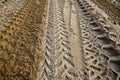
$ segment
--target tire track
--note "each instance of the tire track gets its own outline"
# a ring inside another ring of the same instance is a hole
[[[38,80],[52,80],[55,78],[53,77],[54,71],[54,46],[53,41],[54,41],[53,37],[54,33],[53,34],[54,27],[53,23],[54,24],[53,22],[54,18],[54,13],[53,15],[54,11],[53,4],[54,6],[53,1],[54,0],[50,0],[52,1],[49,1],[49,10],[48,21],[48,25],[47,26],[49,27],[46,27],[46,31],[45,44],[45,58],[42,68],[41,72],[42,71],[41,73],[43,74],[40,74],[40,79]]]
[[[68,30],[65,26],[64,16],[63,12],[65,11],[63,11],[64,5],[64,0],[50,0],[49,7],[48,24],[46,28],[46,32],[45,45],[44,43],[45,47],[45,59],[43,63],[42,72],[42,74],[40,74],[40,79],[38,80],[70,80],[74,79],[75,75],[74,70],[74,66],[75,66],[73,62],[71,53],[70,52],[71,48],[69,43],[70,42],[69,39],[69,35],[68,37],[69,32],[66,30]]]
[[[120,79],[119,76],[119,67],[118,69],[119,65],[119,60],[117,60],[113,61],[112,56],[116,56],[113,58],[116,59],[119,54],[113,47],[113,44],[110,39],[107,38],[107,34],[108,35],[105,31],[102,26],[96,18],[96,16],[92,13],[93,11],[90,5],[84,0],[81,1],[79,0],[78,1],[80,14],[81,12],[82,14],[83,15],[79,14],[80,16],[80,22],[81,26],[80,27],[82,32],[82,36],[83,42],[84,52],[85,62],[87,67],[86,68],[86,72],[89,80],[118,80]]]
[[[5,1],[2,2],[1,0],[0,5],[0,11],[1,9],[0,16],[0,27],[2,27],[3,26],[5,22],[7,22],[8,19],[18,10],[24,6],[27,2],[27,0],[21,1],[17,2],[19,1],[12,1],[14,0],[8,1],[10,0],[7,1],[3,2]]]

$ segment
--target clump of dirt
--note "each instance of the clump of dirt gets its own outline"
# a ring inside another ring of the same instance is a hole
[[[46,14],[45,10],[46,6],[46,0],[32,0],[28,0],[26,4],[24,6],[14,13],[12,17],[5,23],[3,27],[0,28],[0,80],[35,80],[37,76],[38,69],[40,61],[42,62],[43,59],[42,43],[44,31],[44,22],[43,18],[45,18],[45,14]],[[36,3],[36,1],[40,2],[38,3]]]

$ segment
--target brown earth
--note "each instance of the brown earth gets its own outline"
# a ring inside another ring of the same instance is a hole
[[[28,0],[26,4],[20,9],[16,11],[10,19],[5,23],[3,27],[0,28],[0,80],[35,80],[37,75],[39,62],[42,61],[43,57],[41,45],[42,39],[44,32],[44,27],[45,23],[44,19],[46,15],[45,11],[46,7],[46,0],[38,0],[40,1],[34,0]]]

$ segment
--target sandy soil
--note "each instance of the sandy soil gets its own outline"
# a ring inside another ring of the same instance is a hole
[[[46,1],[40,0],[39,1],[41,2],[39,3],[32,0],[30,0],[26,3],[27,4],[15,12],[11,18],[5,23],[4,22],[4,26],[0,28],[0,80],[35,80],[35,79],[37,75],[39,62],[43,60],[41,44],[42,43],[42,39],[44,32],[44,27],[45,23],[44,22],[45,14],[47,14],[43,11],[45,11],[45,7]]]
[[[80,37],[80,32],[78,31],[80,31],[78,22],[76,9],[75,6],[74,1],[69,2],[71,1],[70,0],[66,0],[65,7],[65,12],[64,13],[65,17],[66,27],[70,27],[68,28],[71,33],[70,35],[71,37],[70,36],[70,41],[72,44],[72,55],[74,56],[74,60],[76,67],[77,71],[81,70],[82,68],[83,70],[83,64],[84,66],[82,59],[83,61],[82,56],[82,49],[80,45],[81,45],[80,42],[81,44]],[[72,6],[71,4],[72,2]]]
[[[72,44],[73,53],[76,66],[76,71],[78,71],[82,73],[80,74],[84,73],[82,72],[81,71],[84,69],[83,65],[84,67],[83,58],[83,54],[81,44],[82,46],[81,42],[81,38],[79,24],[79,20],[77,16],[77,13],[76,8],[74,3],[72,6],[71,20],[71,29],[73,30],[71,38]]]
[[[64,6],[64,1],[60,0],[49,0],[49,5],[47,4],[47,0],[28,0],[27,3],[14,12],[14,13],[7,22],[4,23],[2,27],[0,27],[0,80],[80,80],[84,79],[85,75],[86,75],[84,70],[85,68],[89,68],[87,72],[89,74],[91,70],[91,72],[90,76],[86,76],[93,80],[93,79],[97,80],[100,79],[99,74],[101,75],[100,71],[93,73],[92,70],[97,69],[93,66],[99,65],[97,64],[101,61],[97,61],[97,57],[100,57],[98,53],[104,53],[102,49],[97,48],[96,49],[97,42],[101,45],[102,43],[102,39],[100,44],[99,39],[96,40],[96,42],[90,42],[89,40],[89,35],[85,34],[91,32],[90,34],[93,38],[95,32],[90,27],[90,31],[87,32],[86,27],[87,29],[86,25],[88,25],[87,20],[85,22],[84,18],[82,24],[83,13],[81,12],[81,16],[78,13],[76,8],[75,0],[65,0],[65,4]],[[106,14],[100,9],[94,5],[91,1],[87,0],[89,4],[93,4],[92,5],[95,9],[93,13],[97,13],[98,12],[106,18],[110,17]],[[82,40],[84,36],[88,38],[88,44],[83,44],[85,40]],[[116,36],[120,28],[113,28],[112,30],[116,31]],[[111,25],[109,26],[113,26],[113,24],[108,21],[105,22]],[[89,45],[92,47],[88,47],[89,43],[95,44],[95,45]],[[81,21],[77,18],[81,17]],[[94,59],[95,62],[92,62],[93,57]],[[98,49],[100,50],[96,53],[97,49]],[[104,62],[100,64],[106,65],[104,63]],[[88,65],[87,67],[85,64],[86,62]],[[90,53],[95,53],[95,55],[91,54]],[[94,39],[91,39],[91,41],[94,41]],[[88,54],[87,50],[89,50],[89,54]],[[88,67],[89,65],[94,67]],[[49,7],[47,12],[47,7]],[[46,20],[46,16],[47,18],[49,20]],[[94,78],[92,78],[93,74]],[[94,36],[98,37],[97,35]],[[104,43],[105,39],[103,42]],[[101,70],[101,65],[100,68]]]
[[[109,16],[109,14],[105,12],[100,8],[98,7],[99,6],[89,0],[86,1],[89,3],[93,8],[94,6],[95,11],[94,12],[98,13],[103,16],[101,18],[105,17],[103,18],[106,20],[106,24],[104,24],[111,28],[111,31],[110,29],[109,34],[112,34],[108,36],[110,37],[109,38],[117,44],[115,46],[114,44],[114,49],[115,47],[117,51],[120,51],[120,46],[119,45],[120,41],[119,37],[120,33],[119,35],[120,27],[120,25],[118,24],[114,24],[114,20],[109,18],[113,17],[114,16]],[[115,7],[112,7],[114,8],[111,8],[113,11]],[[116,13],[120,13],[115,11],[114,11]],[[114,14],[114,13],[113,12],[113,14]],[[117,15],[116,14],[116,16],[117,16]]]
[[[22,7],[22,5],[26,4],[26,1],[28,0],[0,0],[0,27],[2,27],[5,22],[12,16],[15,11]]]
[[[75,70],[79,76],[81,76],[83,72],[82,72],[84,68],[83,65],[84,67],[83,59],[83,55],[82,51],[81,42],[80,36],[81,36],[79,31],[80,31],[79,25],[79,21],[77,17],[77,13],[78,14],[76,10],[75,3],[74,1],[66,0],[64,1],[66,1],[65,5],[65,9],[64,16],[65,16],[66,28],[68,25],[69,29],[71,38],[70,36],[70,38],[72,49],[72,51],[71,52],[74,58],[73,58],[75,66],[76,67]]]

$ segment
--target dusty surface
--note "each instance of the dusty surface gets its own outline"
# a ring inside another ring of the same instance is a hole
[[[116,25],[116,22],[120,24],[120,13],[119,15],[120,11],[120,7],[118,5],[117,8],[115,4],[112,4],[112,1],[106,0],[100,0],[96,1],[94,0],[90,0],[92,1],[100,8],[105,11],[114,22]]]
[[[119,31],[120,31],[120,25],[119,24],[115,24],[114,19],[110,19],[112,16],[109,16],[110,15],[103,11],[102,8],[99,8],[99,5],[98,6],[89,0],[87,1],[92,7],[95,7],[94,9],[96,10],[93,13],[95,13],[96,17],[99,17],[100,18],[100,20],[105,21],[105,23],[100,23],[103,26],[110,29],[107,31],[108,33],[107,34],[108,34],[109,39],[111,39],[116,44],[114,44],[114,47],[117,51],[120,51],[120,45],[119,44],[120,42],[119,36],[120,36]],[[115,7],[114,8],[111,8],[113,11]],[[115,11],[117,13],[120,13]],[[117,10],[120,11],[120,10]],[[106,9],[107,10],[107,8]],[[114,5],[115,6],[115,5]],[[117,16],[117,15],[116,16]]]
[[[120,74],[119,76],[120,71],[119,66],[120,68],[118,56],[119,56],[120,51],[115,49],[116,45],[117,45],[118,48],[120,46],[116,44],[118,43],[119,44],[120,42],[115,42],[118,41],[119,41],[117,36],[119,36],[119,33],[116,32],[119,30],[119,25],[115,25],[112,23],[107,19],[106,20],[106,16],[102,10],[96,9],[96,7],[91,6],[91,2],[87,0],[78,0],[78,8],[77,8],[79,12],[80,26],[82,37],[82,45],[84,49],[84,56],[83,56],[84,58],[86,70],[86,76],[87,80],[119,80],[120,78]],[[93,2],[92,4],[94,4]],[[109,17],[111,17],[110,15]],[[109,12],[109,9],[108,10]]]
[[[15,11],[22,7],[22,5],[26,4],[26,1],[28,0],[0,0],[0,27],[3,26],[4,23],[12,16]]]
[[[42,61],[43,66],[41,68],[41,72],[39,76],[38,80],[115,80],[113,79],[118,80],[120,79],[119,70],[120,72],[119,65],[119,59],[118,55],[120,55],[118,50],[115,49],[115,43],[111,41],[114,37],[115,35],[111,32],[115,32],[117,28],[112,28],[110,22],[105,18],[109,16],[108,15],[104,15],[105,13],[97,7],[97,8],[90,5],[91,3],[86,1],[89,1],[87,0],[78,0],[74,1],[68,0],[50,0],[49,3],[48,13],[48,17],[45,36],[44,48],[45,54],[44,52],[45,58],[43,62]],[[95,9],[99,9],[98,11]]]
[[[4,23],[2,27],[0,27],[0,80],[120,80],[120,42],[120,36],[119,32],[120,28],[119,24],[115,23],[115,21],[108,18],[112,17],[107,13],[100,9],[99,5],[95,5],[91,0],[47,0],[33,0],[25,0],[28,1],[17,9],[13,13],[6,22],[2,22]],[[103,3],[105,8],[111,15],[111,12],[116,11],[116,13],[112,14],[116,17],[119,17],[119,12],[118,8],[113,9],[109,9],[115,7],[117,7],[112,4],[104,5],[107,3]],[[102,2],[103,0],[99,1]]]
[[[74,1],[68,0],[64,0],[66,1],[65,4],[64,10],[65,10],[64,14],[65,18],[66,28],[67,26],[70,32],[70,36],[69,34],[70,38],[71,46],[71,54],[73,55],[73,59],[76,67],[75,70],[77,73],[78,71],[77,75],[78,73],[81,77],[82,76],[84,68],[83,57],[81,43],[80,37],[81,35],[80,36],[79,25],[79,20],[77,16],[79,16],[76,14],[78,14],[76,10],[76,6]]]
[[[45,22],[43,18],[45,18],[45,12],[44,14],[46,1],[39,0],[40,2],[39,4],[34,1],[30,0],[24,6],[14,13],[10,19],[5,23],[4,22],[4,26],[0,28],[0,80],[35,80],[37,75],[38,70],[38,66],[43,57],[42,54],[43,53],[41,47],[42,39],[44,32],[44,22]]]
[[[75,2],[72,1],[71,10],[71,17],[70,21],[71,19],[70,27],[71,35],[72,49],[72,53],[74,57],[74,62],[76,66],[76,71],[78,71],[79,75],[82,76],[83,75],[84,67],[83,56],[82,52],[82,48],[81,44],[82,45],[81,40],[80,36],[81,37],[80,33],[79,24],[79,20],[77,16],[79,16],[76,14],[78,14],[76,10],[76,7]],[[67,21],[66,19],[65,21]]]
[[[45,47],[45,60],[43,61],[43,65],[41,68],[42,72],[40,73],[39,80],[50,80],[48,79],[57,80],[79,80],[83,79],[84,69],[83,57],[81,43],[80,39],[79,26],[79,21],[77,17],[77,12],[75,6],[75,2],[70,0],[50,0],[49,4],[49,8],[48,23],[46,28],[45,41],[44,45]]]

